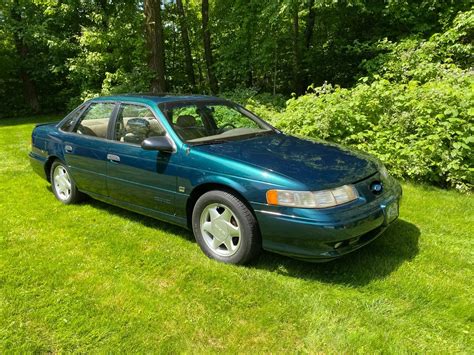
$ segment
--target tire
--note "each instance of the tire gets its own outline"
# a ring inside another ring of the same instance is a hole
[[[64,204],[72,204],[80,202],[83,197],[83,193],[79,192],[75,183],[71,176],[69,171],[66,165],[60,161],[56,160],[52,164],[50,172],[50,179],[53,193],[58,200]]]
[[[254,216],[246,205],[238,198],[232,194],[224,191],[216,190],[203,194],[197,201],[194,207],[192,215],[192,227],[195,238],[201,249],[208,257],[225,263],[234,264],[245,264],[255,259],[261,253],[261,238],[257,222]]]

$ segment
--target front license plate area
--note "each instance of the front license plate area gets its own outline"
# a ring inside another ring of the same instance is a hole
[[[398,218],[399,212],[399,206],[398,201],[395,201],[385,207],[384,211],[386,224],[388,224]]]

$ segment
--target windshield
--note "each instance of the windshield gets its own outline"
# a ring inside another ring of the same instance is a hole
[[[237,140],[275,132],[272,127],[248,111],[237,105],[223,101],[221,102],[203,102],[169,103],[160,107],[170,124],[183,141],[194,144],[218,143],[233,140]]]

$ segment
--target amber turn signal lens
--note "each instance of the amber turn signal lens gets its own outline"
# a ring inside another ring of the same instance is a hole
[[[277,205],[278,205],[278,191],[276,190],[268,190],[266,194],[267,202],[268,204]]]

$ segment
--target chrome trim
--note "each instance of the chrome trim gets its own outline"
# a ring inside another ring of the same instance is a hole
[[[269,211],[263,210],[255,210],[255,212],[258,212],[271,215],[282,216],[294,218],[297,216],[284,214],[282,213]]]

